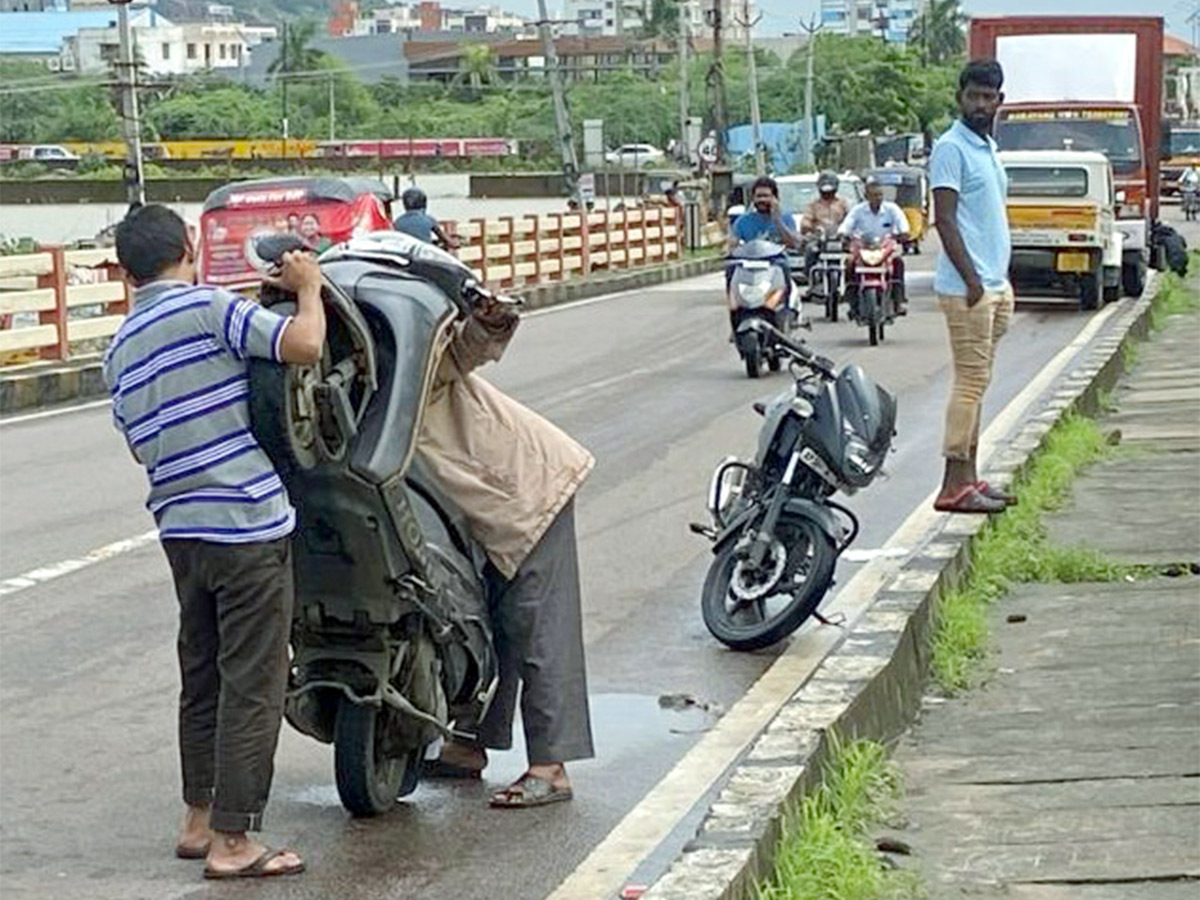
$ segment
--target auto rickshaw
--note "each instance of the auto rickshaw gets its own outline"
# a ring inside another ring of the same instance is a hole
[[[380,180],[363,177],[318,176],[263,179],[231,183],[215,190],[206,198],[200,221],[199,276],[202,281],[236,290],[257,286],[263,277],[253,247],[264,234],[294,232],[318,252],[361,234],[391,229],[392,190]]]
[[[906,252],[920,253],[920,242],[932,224],[932,205],[927,172],[922,168],[907,166],[889,166],[870,170],[867,175],[877,180],[883,188],[885,199],[896,203],[904,211],[909,227],[909,237],[905,247]]]

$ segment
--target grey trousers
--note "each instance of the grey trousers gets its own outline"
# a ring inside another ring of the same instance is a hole
[[[233,833],[260,829],[272,779],[288,671],[288,643],[294,598],[290,539],[248,544],[227,544],[175,539],[162,542],[174,576],[180,611],[178,651],[182,687],[179,706],[179,738],[185,803],[196,805],[212,801],[211,825],[214,830]]]
[[[585,658],[582,631],[581,596],[572,500],[560,513],[510,581],[504,579],[492,566],[488,566],[494,634],[499,662],[499,683],[495,698],[478,730],[483,746],[504,751],[512,747],[512,727],[520,688],[520,706],[529,764],[534,765],[594,757],[587,690]]]

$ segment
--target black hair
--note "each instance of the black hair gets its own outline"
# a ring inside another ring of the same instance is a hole
[[[184,220],[172,210],[160,204],[151,204],[132,209],[116,228],[115,239],[118,261],[137,286],[154,280],[167,269],[183,260],[188,252],[188,235]]]
[[[998,91],[1002,88],[1004,77],[1001,65],[994,59],[971,59],[961,70],[959,78],[959,91],[964,90],[970,84],[993,89]]]
[[[772,178],[768,176],[761,176],[755,180],[751,186],[750,194],[751,198],[759,188],[766,188],[770,190],[773,195],[778,199],[779,193],[777,182]]]

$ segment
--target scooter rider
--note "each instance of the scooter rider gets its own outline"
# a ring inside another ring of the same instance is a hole
[[[848,244],[853,237],[860,237],[866,241],[879,241],[889,235],[898,239],[910,232],[904,211],[895,203],[884,199],[882,184],[873,177],[868,177],[865,188],[866,200],[856,205],[849,213],[838,228],[838,234],[844,238]],[[904,288],[904,262],[898,255],[893,258],[893,279],[901,288],[896,310],[896,315],[906,315],[907,298]],[[857,298],[853,256],[847,263],[847,292],[850,303],[854,304]]]
[[[395,230],[402,232],[420,240],[448,250],[456,249],[459,245],[458,239],[447,235],[436,219],[427,213],[428,200],[425,192],[416,187],[410,187],[402,193],[401,198],[405,211],[392,223]]]
[[[752,209],[742,214],[734,223],[726,249],[731,252],[738,244],[758,240],[767,240],[799,251],[803,244],[794,216],[790,213],[783,212],[780,205],[778,183],[772,178],[763,175],[753,183],[750,190]],[[795,292],[792,288],[790,268],[785,257],[781,255],[777,264],[784,270],[787,307],[798,321],[799,317]],[[732,276],[732,269],[727,269],[726,278],[727,290]]]

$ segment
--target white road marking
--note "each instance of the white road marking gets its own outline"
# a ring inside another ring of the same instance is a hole
[[[111,404],[111,399],[107,399],[93,401],[56,409],[21,415],[0,418],[0,428],[19,423],[53,417],[66,414],[104,407]]]
[[[885,547],[873,549],[854,549],[848,550],[841,555],[840,559],[850,562],[869,562],[875,559],[900,558],[907,556],[910,552],[909,548],[903,547]]]
[[[157,540],[158,535],[157,530],[152,530],[136,536],[117,541],[93,550],[81,557],[67,560],[41,567],[7,579],[0,581],[0,597],[7,596],[90,566],[136,550]]]
[[[550,894],[547,900],[604,900],[618,893],[622,884],[728,770],[841,639],[843,633],[837,628],[816,627],[802,631],[741,699],[701,738],[675,767],[624,817],[582,863]],[[848,630],[866,610],[878,589],[900,568],[895,550],[921,547],[943,514],[931,509],[937,494],[936,487],[910,514],[871,561],[862,567],[823,610],[831,619],[842,613]],[[998,444],[1028,412],[1035,401],[1100,329],[1126,304],[1111,304],[1092,317],[1074,340],[1063,348],[993,420],[981,438],[979,460],[986,463]]]

